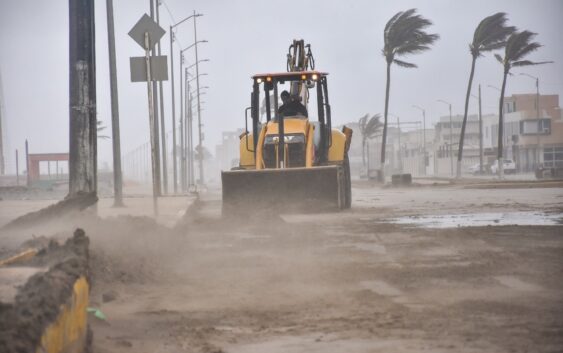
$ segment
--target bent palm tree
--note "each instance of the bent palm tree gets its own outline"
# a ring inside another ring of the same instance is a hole
[[[468,107],[471,91],[472,83],[474,75],[476,60],[486,52],[503,48],[506,44],[506,38],[515,31],[515,27],[506,26],[507,18],[505,13],[500,12],[487,17],[481,21],[475,30],[473,40],[469,47],[472,58],[472,62],[468,86],[466,95],[464,112],[459,143],[456,175],[457,179],[461,177],[461,166],[462,162],[464,141],[468,112]]]
[[[503,123],[503,112],[504,96],[506,85],[506,80],[511,68],[549,63],[551,61],[543,62],[534,62],[527,60],[523,60],[524,57],[536,50],[542,46],[540,43],[532,41],[537,34],[526,30],[521,32],[515,32],[511,34],[506,43],[505,50],[505,54],[504,58],[497,54],[495,54],[495,58],[503,65],[504,73],[499,102],[498,144],[497,161],[499,178],[503,178],[503,132],[504,128]]]
[[[385,180],[384,171],[387,132],[388,112],[390,84],[390,74],[391,64],[394,63],[401,67],[410,68],[417,68],[415,64],[396,59],[403,55],[416,54],[428,50],[433,43],[439,38],[438,34],[427,34],[424,29],[433,23],[429,20],[424,18],[416,13],[416,9],[410,9],[410,10],[398,12],[387,23],[384,30],[384,46],[382,53],[386,60],[387,65],[386,78],[386,91],[384,117],[382,140],[381,157],[381,177]]]
[[[366,144],[368,139],[374,138],[381,129],[382,125],[380,121],[380,114],[376,114],[370,118],[368,114],[359,119],[359,128],[362,139],[361,146],[362,144],[362,161],[364,168],[366,164]]]

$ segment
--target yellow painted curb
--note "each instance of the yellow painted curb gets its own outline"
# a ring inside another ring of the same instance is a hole
[[[24,261],[30,259],[35,256],[38,252],[38,251],[39,250],[31,248],[33,249],[27,249],[17,254],[6,259],[0,260],[0,267],[3,266],[17,262],[22,261]]]
[[[43,334],[39,345],[36,351],[38,353],[82,353],[85,347],[87,335],[87,309],[89,301],[89,284],[85,277],[82,276],[74,283],[72,295],[65,304],[61,305],[57,319],[46,328]]]

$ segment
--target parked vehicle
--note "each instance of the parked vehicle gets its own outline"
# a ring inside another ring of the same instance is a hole
[[[516,172],[516,166],[513,160],[509,159],[504,159],[503,162],[503,170],[505,174],[515,174]],[[490,169],[492,174],[497,174],[498,172],[498,160],[495,160],[491,166]]]

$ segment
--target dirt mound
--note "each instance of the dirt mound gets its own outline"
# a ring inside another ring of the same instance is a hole
[[[0,351],[6,353],[34,353],[37,347],[45,328],[57,318],[62,304],[66,302],[71,295],[75,281],[81,276],[89,276],[89,240],[82,229],[78,229],[74,232],[74,236],[61,246],[53,242],[25,265],[34,266],[49,266],[49,271],[32,276],[16,295],[14,303],[0,303]]]
[[[55,204],[42,209],[38,211],[29,213],[15,219],[4,226],[3,229],[11,229],[21,227],[27,227],[35,225],[39,223],[55,219],[74,211],[81,211],[95,204],[98,199],[95,193],[84,193],[86,194],[81,194],[71,197],[67,197],[63,200]]]

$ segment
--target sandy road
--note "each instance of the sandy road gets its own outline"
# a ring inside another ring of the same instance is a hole
[[[93,295],[95,303],[108,317],[108,322],[94,321],[94,352],[418,352],[561,352],[563,348],[563,226],[498,226],[474,228],[430,229],[388,223],[389,219],[398,215],[540,210],[561,213],[563,189],[476,190],[448,187],[402,189],[356,188],[353,210],[344,213],[298,215],[252,220],[251,224],[227,224],[218,217],[219,202],[207,202],[202,213],[185,226],[172,230],[144,219],[122,220],[91,231],[95,281]],[[101,295],[112,290],[118,294],[116,300],[103,304]]]

